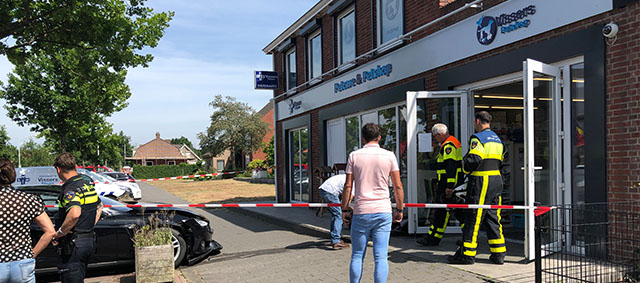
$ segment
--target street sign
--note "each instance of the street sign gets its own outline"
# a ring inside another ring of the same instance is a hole
[[[254,71],[255,82],[254,87],[256,89],[269,89],[271,90],[278,89],[278,74],[277,72],[267,71]]]

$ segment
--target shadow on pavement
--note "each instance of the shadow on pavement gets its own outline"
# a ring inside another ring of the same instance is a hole
[[[333,250],[330,246],[330,241],[307,241],[309,242],[305,242],[285,247],[285,249],[301,250],[304,249],[314,249],[329,250]]]

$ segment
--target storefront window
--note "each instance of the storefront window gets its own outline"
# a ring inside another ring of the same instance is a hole
[[[310,198],[309,187],[310,175],[308,161],[308,131],[307,127],[302,129],[292,130],[289,131],[289,144],[290,154],[289,166],[291,174],[290,177],[290,188],[292,201],[299,201],[308,202]]]
[[[572,98],[571,105],[571,116],[573,133],[572,146],[572,179],[573,185],[572,194],[573,204],[583,204],[585,200],[585,171],[584,130],[584,99],[584,62],[570,66],[571,84],[571,94]]]
[[[322,74],[322,60],[321,33],[318,31],[310,37],[308,44],[309,48],[309,80],[316,78]]]
[[[359,142],[360,128],[359,123],[358,116],[353,116],[355,117],[345,118],[346,128],[346,151],[347,157],[353,151],[357,150],[360,146]]]
[[[339,17],[339,41],[338,45],[339,51],[339,66],[354,59],[355,57],[355,13],[352,7],[352,9],[345,11],[347,12]]]
[[[291,89],[296,87],[297,83],[296,62],[296,55],[295,48],[292,48],[290,52],[286,54],[286,72],[287,74],[286,81],[287,90]]]
[[[403,34],[403,5],[402,0],[379,0],[378,5],[379,39],[379,45],[382,45],[390,40],[400,36]]]
[[[396,111],[395,107],[390,108],[378,111],[378,122],[380,129],[380,133],[381,137],[380,146],[385,149],[386,149],[395,153],[396,151],[396,115]]]

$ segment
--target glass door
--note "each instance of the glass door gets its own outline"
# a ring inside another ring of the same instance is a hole
[[[469,136],[469,116],[468,93],[464,91],[424,91],[420,92],[407,92],[407,132],[408,172],[405,190],[409,203],[435,203],[435,192],[437,185],[436,162],[439,146],[436,141],[432,139],[431,130],[432,126],[437,123],[443,123],[448,126],[450,134],[459,139],[463,146],[463,152],[467,151],[467,143]],[[409,233],[427,233],[430,226],[431,210],[423,208],[409,208]],[[451,217],[447,232],[459,232],[460,229],[456,222],[455,217]]]
[[[310,176],[308,160],[308,156],[309,152],[308,147],[308,128],[289,130],[289,180],[291,201],[305,202],[309,202],[310,198]]]
[[[559,158],[559,147],[562,134],[560,120],[561,73],[560,68],[545,64],[528,58],[523,64],[524,118],[524,146],[525,204],[531,206],[537,203],[544,205],[552,205],[557,204],[562,200],[561,191],[557,189],[562,182],[562,158]],[[525,213],[525,257],[530,260],[534,259],[534,212],[530,210]],[[558,222],[559,218],[550,220]]]

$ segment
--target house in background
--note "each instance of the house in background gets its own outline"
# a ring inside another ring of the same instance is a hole
[[[213,168],[220,172],[228,168],[225,167],[229,164],[231,155],[231,151],[226,149],[223,153],[217,156],[212,156],[211,153],[204,153],[203,156],[205,163],[208,168]]]
[[[274,125],[273,120],[274,116],[273,109],[273,105],[270,100],[258,113],[262,117],[262,121],[263,121],[269,125],[269,129],[265,135],[262,140],[265,144],[269,143],[274,134],[273,125]],[[259,159],[266,160],[266,155],[261,148],[256,151],[252,153],[252,159]]]
[[[148,166],[157,165],[177,165],[183,163],[192,164],[196,164],[197,162],[202,160],[194,151],[184,144],[178,145],[171,144],[170,140],[161,139],[159,131],[156,134],[156,138],[147,143],[142,145],[135,150],[132,157],[127,157],[126,160],[132,160],[135,165],[144,165]]]

